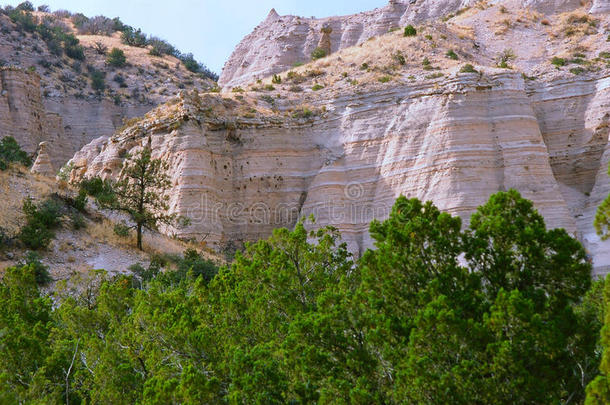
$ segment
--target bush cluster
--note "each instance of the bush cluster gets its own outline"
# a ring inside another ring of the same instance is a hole
[[[20,146],[14,138],[10,136],[0,139],[0,170],[6,170],[9,164],[13,162],[21,164],[25,166],[29,166],[33,163],[30,158],[26,152],[22,150]]]
[[[120,49],[115,47],[116,48],[112,48],[110,52],[108,53],[106,61],[108,65],[115,67],[121,67],[125,66],[126,62],[126,57],[124,51]]]
[[[18,236],[20,240],[26,247],[36,250],[46,247],[55,236],[54,229],[58,227],[61,223],[62,206],[55,198],[50,198],[36,205],[31,198],[27,197],[24,201],[22,210],[25,215],[26,224],[22,227]]]

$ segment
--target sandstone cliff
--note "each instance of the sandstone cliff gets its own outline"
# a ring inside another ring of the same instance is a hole
[[[398,194],[433,201],[441,208],[465,219],[494,192],[514,187],[534,202],[551,227],[563,227],[581,239],[589,251],[597,273],[608,272],[610,263],[609,242],[600,242],[592,227],[594,210],[610,191],[608,175],[610,118],[610,44],[607,40],[608,13],[590,14],[592,4],[539,0],[524,10],[519,2],[481,2],[447,19],[429,21],[422,17],[417,36],[405,38],[400,31],[388,33],[279,75],[282,81],[266,77],[258,83],[253,80],[220,95],[186,92],[117,134],[96,139],[73,157],[73,181],[88,176],[117,177],[125,154],[150,141],[155,155],[170,162],[174,187],[171,193],[172,210],[193,219],[190,228],[170,231],[186,238],[204,239],[216,247],[267,236],[274,227],[294,225],[298,218],[314,213],[317,226],[330,225],[338,226],[351,250],[358,254],[371,245],[367,224],[374,218],[385,218]],[[406,8],[411,3],[394,2],[388,7],[362,15],[377,18],[391,7]],[[420,5],[424,17],[435,11]],[[300,24],[289,26],[285,29],[299,29]]]

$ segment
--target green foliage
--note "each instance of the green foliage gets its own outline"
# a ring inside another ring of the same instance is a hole
[[[176,221],[176,215],[168,214],[169,207],[168,203],[169,197],[166,193],[171,185],[170,179],[167,173],[168,165],[164,160],[152,158],[152,152],[149,147],[145,147],[132,156],[128,156],[121,171],[122,176],[117,183],[112,185],[112,193],[117,197],[105,205],[109,208],[127,214],[134,225],[137,235],[137,247],[142,251],[142,234],[144,229],[156,231],[159,225],[174,225]]]
[[[478,73],[478,71],[470,64],[465,64],[460,70],[461,73]]]
[[[32,269],[10,269],[0,285],[0,352],[7,361],[0,364],[0,398],[14,402],[69,403],[237,403],[473,404],[580,403],[599,363],[597,338],[607,304],[602,301],[603,282],[590,287],[589,266],[582,246],[563,230],[548,230],[531,203],[513,190],[496,194],[472,216],[469,226],[463,230],[461,219],[442,212],[431,203],[399,197],[386,221],[372,221],[369,231],[377,249],[366,251],[356,263],[333,227],[307,231],[311,224],[297,223],[293,230],[276,229],[270,238],[246,246],[230,265],[219,270],[194,250],[187,250],[182,258],[155,257],[148,268],[137,264],[128,269],[135,275],[111,277],[98,271],[59,284],[54,307],[37,290]],[[601,399],[608,390],[598,379],[588,390]]]
[[[378,81],[381,83],[387,83],[393,79],[389,76],[385,75],[380,77],[379,76]]]
[[[315,84],[312,86],[312,90],[314,91],[318,91],[324,88],[324,86],[319,84]]]
[[[281,76],[279,75],[274,74],[272,78],[272,83],[275,84],[281,84],[282,82]]]
[[[608,240],[610,237],[610,194],[602,203],[598,208],[596,214],[594,222],[594,226],[597,232],[597,234],[601,236],[602,240]],[[607,172],[610,177],[610,165]]]
[[[324,48],[315,48],[311,55],[312,60],[315,60],[323,58],[327,56],[326,50],[322,49]]]
[[[18,267],[28,267],[32,271],[33,271],[36,282],[39,286],[44,286],[48,284],[52,280],[48,271],[48,266],[44,265],[41,261],[40,257],[37,253],[33,252],[28,252]]]
[[[451,49],[446,52],[446,56],[450,59],[454,60],[458,60],[459,58],[455,51]]]
[[[410,37],[415,36],[417,35],[417,31],[416,28],[411,25],[407,25],[404,29],[404,37]]]
[[[552,64],[557,67],[561,67],[566,65],[567,64],[567,60],[564,58],[557,57],[553,57],[551,60],[551,64]]]
[[[126,57],[124,53],[121,49],[115,47],[111,49],[107,56],[106,62],[110,65],[114,67],[121,67],[125,66],[126,62]]]
[[[14,162],[21,164],[25,166],[30,166],[32,163],[30,158],[26,152],[22,150],[18,143],[13,137],[8,136],[0,139],[0,170],[4,170],[9,166],[7,165]]]
[[[29,197],[24,200],[22,210],[25,215],[26,223],[21,229],[18,236],[20,240],[26,247],[36,250],[46,247],[55,236],[54,231],[61,223],[62,208],[60,203],[52,198],[46,200],[37,205]]]
[[[99,93],[103,92],[106,86],[105,81],[105,73],[101,71],[96,70],[92,70],[89,74],[91,81],[91,85],[92,89]]]
[[[109,180],[103,180],[99,177],[94,177],[92,178],[86,178],[82,180],[79,185],[79,198],[81,194],[83,194],[94,197],[101,205],[108,205],[113,203],[116,199],[112,184]]]
[[[141,29],[135,29],[128,26],[122,31],[121,38],[122,43],[130,46],[139,47],[145,47],[147,44],[146,34],[142,33]]]
[[[605,310],[604,319],[604,325],[601,331],[601,342],[604,348],[603,355],[600,366],[601,375],[597,376],[586,388],[586,405],[600,405],[610,403],[610,349],[610,324],[610,283],[607,277],[603,292],[604,296],[603,305]]]

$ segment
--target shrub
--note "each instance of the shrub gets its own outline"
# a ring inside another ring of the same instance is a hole
[[[567,63],[566,58],[554,57],[551,60],[551,64],[552,64],[557,67],[561,67],[566,65]]]
[[[54,229],[62,223],[60,219],[61,211],[61,207],[58,202],[53,199],[49,199],[36,206],[29,197],[24,200],[22,210],[26,217],[26,225],[20,231],[19,238],[24,245],[31,249],[37,250],[47,246],[50,241],[54,238]]]
[[[76,230],[84,229],[86,227],[86,223],[83,215],[77,212],[74,212],[70,214],[70,223],[73,229]]]
[[[101,42],[100,41],[96,41],[93,47],[97,54],[104,55],[106,55],[108,48],[108,47]]]
[[[0,170],[5,170],[8,166],[9,163],[13,162],[21,164],[25,166],[30,166],[32,163],[31,159],[25,151],[23,151],[17,142],[13,137],[8,136],[3,138],[0,141],[0,162],[3,164]]]
[[[406,59],[403,54],[399,51],[397,51],[393,54],[392,55],[392,59],[397,63],[400,65],[404,66],[406,63]]]
[[[137,47],[143,47],[147,45],[146,35],[142,33],[141,29],[136,30],[132,27],[126,27],[123,31],[121,35],[121,40],[124,44]]]
[[[477,73],[479,72],[475,69],[474,69],[473,65],[469,64],[465,64],[460,70],[461,73]]]
[[[447,51],[446,56],[450,59],[454,60],[458,60],[459,58],[453,49]]]
[[[264,86],[264,90],[267,91],[274,91],[275,89],[274,85],[268,84]]]
[[[93,89],[94,90],[99,93],[103,91],[105,88],[105,74],[100,71],[94,70],[89,73],[91,81],[91,85]]]
[[[187,249],[184,253],[183,259],[178,263],[178,267],[175,274],[181,279],[187,278],[196,279],[201,276],[206,283],[210,282],[218,272],[218,268],[215,263],[210,260],[204,259],[195,249]]]
[[[64,46],[64,50],[67,56],[73,59],[80,60],[85,60],[84,49],[81,45],[75,44],[65,44]]]
[[[113,230],[114,234],[120,237],[125,238],[129,236],[129,234],[130,228],[124,224],[118,223],[114,226]]]
[[[579,75],[585,72],[585,69],[581,67],[570,68],[570,72],[575,75]]]
[[[382,83],[386,83],[390,81],[391,79],[391,77],[389,76],[383,76],[378,78],[378,81]]]
[[[95,199],[103,205],[111,204],[114,200],[116,198],[113,187],[109,180],[103,180],[99,177],[94,177],[89,179],[84,179],[79,183],[80,190],[83,190],[86,194],[86,195],[94,197]]]
[[[174,46],[168,43],[168,42],[156,37],[152,37],[148,39],[148,45],[152,46],[150,53],[153,54],[159,54],[156,56],[160,56],[164,54],[169,55],[177,56],[178,52]]]
[[[604,51],[602,52],[600,52],[599,57],[605,59],[610,59],[610,52]]]
[[[281,76],[279,75],[274,74],[272,78],[272,83],[277,84],[281,84],[282,82]]]
[[[300,109],[294,112],[293,111],[292,117],[296,119],[305,119],[310,118],[314,115],[313,111],[306,107],[304,107]]]
[[[417,31],[416,28],[411,25],[407,25],[404,30],[404,36],[407,37],[415,36],[417,35]]]
[[[317,47],[319,48],[314,49],[314,50],[311,55],[312,60],[317,60],[323,58],[327,56],[326,52],[324,49]]]
[[[512,49],[506,49],[498,56],[497,61],[497,66],[501,68],[510,68],[509,64],[508,62],[513,60],[516,59],[516,55],[514,53]]]
[[[37,25],[31,13],[30,12],[17,9],[13,9],[8,15],[12,22],[16,24],[18,30],[23,30],[29,32],[34,32],[37,26]]]
[[[324,88],[324,86],[319,84],[314,84],[316,85],[312,86],[312,90],[314,91],[318,91]]]
[[[77,13],[73,15],[72,14],[71,21],[73,23],[77,30],[79,30],[85,23],[89,21],[88,17],[81,13]]]
[[[33,252],[28,252],[23,259],[18,265],[19,267],[28,266],[34,273],[35,278],[36,282],[39,286],[44,286],[48,284],[52,279],[48,271],[48,266],[44,265],[41,261],[40,257],[37,253]]]
[[[121,67],[125,66],[126,62],[126,57],[123,50],[120,49],[115,47],[109,52],[106,61],[108,64],[114,67]]]
[[[78,27],[77,27],[79,34],[92,35],[111,35],[115,30],[115,25],[113,20],[108,18],[104,16],[96,16],[85,21]]]

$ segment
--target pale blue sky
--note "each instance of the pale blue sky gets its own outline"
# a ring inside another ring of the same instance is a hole
[[[104,15],[111,18],[118,16],[125,23],[141,29],[146,33],[160,37],[170,42],[183,52],[192,52],[198,60],[204,63],[218,74],[237,43],[266,17],[271,8],[275,8],[280,15],[290,14],[321,17],[350,14],[368,10],[385,5],[388,0],[168,0],[30,0],[36,6],[47,3],[52,10],[65,9],[74,12],[81,12],[87,16]],[[0,0],[0,4],[18,5],[22,0]]]

